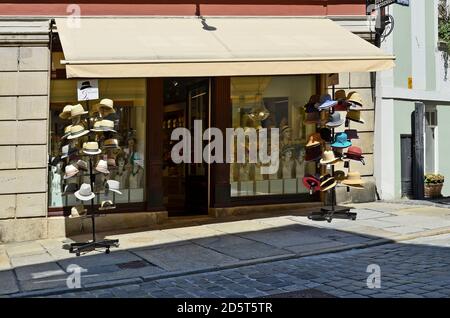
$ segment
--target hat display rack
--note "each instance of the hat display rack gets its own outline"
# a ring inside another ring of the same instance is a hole
[[[86,110],[84,110],[81,104],[72,106],[71,115],[67,115],[70,110],[65,108],[60,116],[62,119],[72,120],[70,127],[65,133],[70,144],[63,146],[67,148],[63,152],[72,147],[73,143],[81,144],[79,137],[86,136],[88,141],[83,143],[80,155],[86,161],[80,160],[74,164],[70,164],[70,155],[67,156],[66,177],[66,181],[70,184],[69,180],[76,176],[81,176],[78,173],[77,163],[81,161],[85,163],[85,167],[78,169],[85,172],[79,179],[76,188],[79,190],[74,193],[76,198],[84,202],[90,201],[90,214],[84,214],[83,218],[91,217],[92,226],[92,240],[87,242],[72,243],[69,248],[70,253],[74,253],[79,256],[84,252],[88,252],[93,251],[99,248],[105,249],[106,254],[110,254],[110,247],[118,247],[120,241],[116,239],[109,239],[97,240],[96,225],[96,221],[97,213],[94,201],[97,196],[104,191],[107,197],[111,191],[120,194],[119,185],[114,183],[117,181],[106,180],[98,187],[95,181],[97,173],[107,173],[103,166],[104,160],[99,160],[99,164],[95,167],[93,161],[96,156],[106,152],[104,147],[100,147],[98,142],[100,134],[104,135],[114,133],[114,127],[110,127],[108,121],[103,121],[102,113],[107,114],[114,112],[111,100],[106,100],[105,111],[98,110],[102,107],[101,104],[94,105],[92,111],[89,106],[89,101],[86,101]],[[111,200],[105,200],[97,210],[107,210],[115,208]],[[83,183],[83,177],[88,177],[90,182]],[[85,124],[82,117],[86,117]]]
[[[349,137],[346,133],[336,133],[335,129],[345,123],[347,129],[350,125],[350,121],[355,121],[363,123],[359,116],[359,111],[358,107],[362,107],[362,101],[358,93],[355,99],[355,103],[349,100],[354,92],[350,93],[348,97],[344,96],[337,96],[334,85],[332,87],[332,99],[328,94],[328,98],[322,97],[322,100],[316,104],[319,111],[325,111],[329,113],[329,120],[328,125],[330,136],[323,141],[324,146],[328,141],[331,147],[325,147],[320,162],[320,166],[321,177],[316,183],[311,186],[310,193],[319,190],[329,195],[328,200],[330,205],[322,207],[320,211],[316,211],[311,213],[308,218],[315,221],[325,221],[330,222],[334,219],[341,219],[356,220],[358,213],[350,212],[350,208],[337,205],[336,186],[346,186],[348,192],[352,188],[364,189],[358,172],[350,172],[350,160],[357,160],[364,163],[361,153],[359,158],[356,150],[353,154],[353,157],[348,157],[343,154],[343,149],[349,148],[351,144]],[[344,171],[335,171],[335,164],[345,159],[344,167],[349,171],[346,178]],[[348,111],[352,110],[349,116],[349,111],[345,119],[341,119],[339,111]],[[321,130],[325,129],[324,124],[321,119],[317,124]],[[357,130],[352,130],[352,134],[357,134]],[[338,93],[346,94],[342,90]],[[361,150],[357,147],[353,147],[357,150]],[[336,103],[335,99],[340,101]]]

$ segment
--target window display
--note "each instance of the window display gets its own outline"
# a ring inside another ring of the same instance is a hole
[[[70,207],[79,204],[79,200],[75,195],[77,184],[89,183],[89,175],[85,172],[87,168],[87,163],[83,161],[82,154],[96,155],[101,153],[99,143],[104,151],[95,164],[95,172],[94,193],[107,182],[116,181],[113,185],[120,185],[121,195],[116,196],[115,203],[144,202],[145,172],[145,163],[144,159],[145,147],[146,84],[144,79],[101,79],[99,83],[99,96],[109,97],[96,101],[90,101],[90,116],[94,115],[99,118],[91,125],[92,131],[99,134],[98,142],[88,141],[89,128],[88,119],[81,116],[87,114],[87,110],[77,102],[77,80],[51,80],[51,95],[49,123],[50,131],[49,162],[49,207],[54,208]],[[100,204],[102,200],[102,195],[95,198],[96,204]],[[76,149],[77,145],[82,146],[82,149]],[[58,158],[65,159],[59,162]]]
[[[257,130],[263,128],[278,128],[280,137],[279,142],[279,163],[278,170],[274,173],[269,175],[261,174],[261,163],[250,163],[247,154],[245,163],[234,163],[230,164],[231,197],[308,193],[303,184],[303,177],[307,174],[314,174],[316,170],[314,162],[309,162],[305,159],[307,151],[306,145],[311,134],[315,132],[315,125],[307,125],[305,121],[314,122],[304,107],[316,90],[316,76],[311,76],[235,77],[231,78],[232,121],[234,129],[239,128],[253,128]],[[275,142],[269,139],[267,141],[270,150],[270,143]],[[246,145],[247,151],[250,145]],[[319,114],[318,110],[313,113]]]

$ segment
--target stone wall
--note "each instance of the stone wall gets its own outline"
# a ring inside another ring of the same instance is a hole
[[[365,120],[365,124],[350,122],[349,127],[342,126],[335,132],[340,132],[346,129],[354,129],[358,130],[359,139],[352,140],[353,145],[360,147],[364,153],[365,161],[365,165],[355,161],[351,161],[350,167],[350,171],[359,171],[366,183],[366,190],[351,190],[348,193],[347,188],[338,188],[337,193],[337,201],[342,203],[345,202],[353,202],[355,203],[376,201],[376,191],[374,175],[374,139],[375,107],[373,95],[374,91],[372,86],[370,73],[341,73],[339,76],[339,85],[335,85],[335,90],[344,89],[347,94],[352,91],[357,91],[362,97],[365,103],[361,111],[361,118]],[[348,171],[343,164],[337,164],[334,170],[339,170]],[[344,119],[346,113],[342,111],[341,115]],[[332,93],[330,87],[328,92]]]
[[[47,220],[47,158],[48,136],[48,116],[49,108],[48,103],[50,76],[49,20],[43,19],[14,20],[0,19],[0,26],[0,242],[33,240],[48,237]]]

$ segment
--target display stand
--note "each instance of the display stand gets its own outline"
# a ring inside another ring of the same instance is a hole
[[[110,253],[110,247],[118,247],[119,243],[119,239],[112,239],[108,240],[106,239],[98,241],[96,235],[96,214],[94,201],[94,197],[91,201],[91,210],[92,232],[92,241],[85,242],[75,243],[70,244],[70,253],[74,253],[78,256],[80,256],[82,252],[89,252],[94,250],[98,248],[106,248],[105,253],[108,254]],[[94,191],[95,175],[93,171],[94,167],[92,159],[92,155],[87,155],[89,156],[90,178],[90,184],[92,191]],[[92,123],[91,118],[88,118],[87,123],[87,127],[89,130],[92,129]],[[90,101],[86,101],[86,110],[90,113],[89,102]],[[94,141],[90,133],[89,136],[89,141]]]
[[[343,219],[356,220],[358,214],[350,211],[351,209],[347,207],[338,206],[336,202],[336,187],[332,187],[334,188],[330,190],[331,198],[331,205],[322,207],[320,211],[316,211],[311,213],[307,218],[314,221],[326,221],[330,223],[334,219]],[[335,138],[335,128],[331,128],[331,135],[333,141]],[[331,165],[331,175],[334,176],[335,168],[334,170],[334,165]],[[332,91],[333,100],[334,99],[335,91],[335,87],[333,84]],[[330,114],[334,114],[334,107],[330,109]]]

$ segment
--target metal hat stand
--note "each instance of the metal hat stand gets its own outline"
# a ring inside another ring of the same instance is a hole
[[[356,220],[358,213],[350,212],[350,208],[337,205],[336,200],[336,186],[329,191],[331,198],[331,205],[322,207],[320,211],[316,211],[311,213],[307,218],[314,221],[326,221],[329,223],[331,223],[333,219],[341,219]],[[331,130],[331,140],[335,140],[335,130],[333,127]],[[335,170],[334,165],[331,165],[331,175],[334,176]],[[330,108],[330,114],[333,114],[335,112],[334,107]],[[335,88],[333,85],[333,100],[334,98]],[[350,190],[347,186],[347,191],[351,191]]]
[[[90,205],[92,225],[92,241],[85,242],[75,243],[70,244],[69,252],[74,253],[78,256],[80,256],[82,252],[88,252],[96,250],[98,248],[104,248],[106,254],[110,254],[110,247],[119,247],[119,239],[109,239],[97,240],[96,233],[96,214],[94,200],[96,198],[93,198]],[[94,191],[95,175],[93,169],[93,162],[92,155],[86,155],[89,157],[90,177],[90,182],[91,190]],[[88,117],[88,130],[92,129],[92,121],[90,117]],[[88,112],[90,112],[89,101],[86,101],[86,108]],[[89,135],[89,141],[95,141],[90,131]]]

